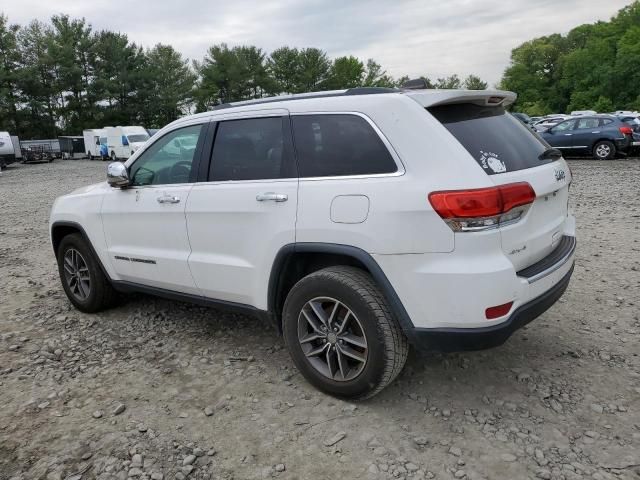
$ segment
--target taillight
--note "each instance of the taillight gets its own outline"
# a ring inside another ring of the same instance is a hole
[[[618,128],[623,135],[631,135],[633,134],[633,130],[631,127],[627,126],[623,126]]]
[[[530,205],[535,199],[535,193],[531,185],[525,182],[521,182],[493,187],[477,189],[431,192],[428,198],[434,209],[454,231],[474,231],[483,230],[518,221],[526,212]]]

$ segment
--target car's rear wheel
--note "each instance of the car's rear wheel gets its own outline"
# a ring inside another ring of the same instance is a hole
[[[600,141],[594,145],[593,151],[593,155],[596,160],[607,160],[615,158],[616,150],[615,145],[609,141]]]
[[[383,295],[371,277],[365,272],[355,267],[337,266],[317,271],[303,278],[289,292],[283,310],[283,330],[285,341],[295,364],[307,380],[322,391],[341,398],[362,399],[375,395],[395,379],[404,366],[408,352],[408,342],[396,320],[391,313]]]
[[[59,273],[63,288],[70,301],[81,311],[90,313],[99,311],[109,307],[115,303],[117,295],[101,268],[97,260],[87,242],[81,234],[75,233],[64,237],[59,246],[57,254]]]

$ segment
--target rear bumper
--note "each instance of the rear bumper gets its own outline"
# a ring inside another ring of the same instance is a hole
[[[413,345],[423,350],[448,352],[457,351],[480,350],[498,346],[502,344],[517,330],[523,327],[538,317],[553,305],[564,293],[569,283],[574,267],[572,262],[570,269],[559,282],[541,295],[516,309],[507,320],[499,324],[487,327],[467,329],[453,328],[443,328],[427,329],[415,328],[411,333]]]

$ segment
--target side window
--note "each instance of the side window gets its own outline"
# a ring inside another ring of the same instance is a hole
[[[292,117],[294,138],[298,161],[300,177],[313,177],[359,175],[391,173],[397,171],[397,166],[384,143],[368,122],[359,116],[346,114],[328,114],[326,115],[298,115]]]
[[[133,164],[130,169],[130,176],[132,180],[132,184],[136,186],[186,183],[190,182],[192,166],[198,142],[203,125],[195,125],[175,130],[165,135],[149,147]]]
[[[613,123],[613,119],[602,118],[601,120],[600,118],[600,126],[605,126],[610,124]]]
[[[259,118],[222,121],[218,125],[214,143],[212,159],[208,179],[212,181],[275,179],[282,178],[291,178],[296,176],[290,144],[286,137],[289,133],[285,127],[289,117],[267,117]]]
[[[577,125],[577,129],[588,129],[597,128],[599,124],[599,119],[595,118],[586,118],[578,120]]]
[[[558,124],[554,127],[553,126],[554,131],[561,131],[574,130],[575,120],[571,120],[569,121],[565,121]]]

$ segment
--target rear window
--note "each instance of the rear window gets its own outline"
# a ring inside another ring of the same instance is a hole
[[[550,147],[539,137],[501,107],[489,107],[470,104],[451,104],[428,108],[429,112],[444,125],[447,130],[460,142],[482,168],[490,175],[526,169],[552,162],[552,159],[539,160],[540,155]]]

